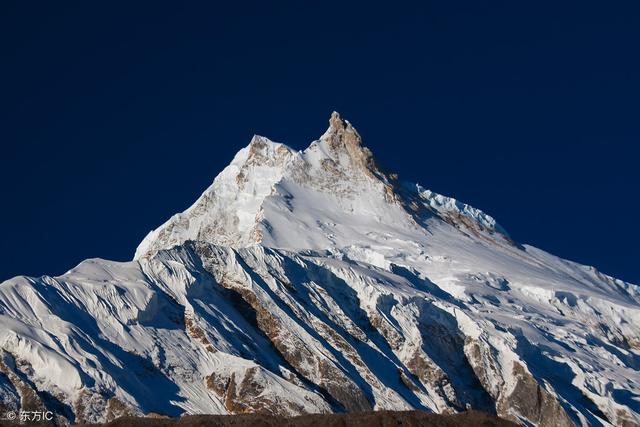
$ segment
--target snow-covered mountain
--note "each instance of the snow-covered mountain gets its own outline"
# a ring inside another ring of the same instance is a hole
[[[355,129],[334,112],[327,131],[302,152],[256,135],[192,206],[147,235],[130,263],[90,259],[60,277],[17,277],[0,284],[0,415],[9,410],[47,408],[70,422],[103,421],[122,414],[153,415],[261,412],[283,414],[417,408],[437,412],[458,412],[470,407],[493,412],[528,426],[640,425],[640,288],[512,240],[493,218],[474,208],[381,171]]]

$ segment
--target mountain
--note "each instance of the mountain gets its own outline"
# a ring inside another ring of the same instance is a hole
[[[256,135],[192,206],[147,235],[129,263],[90,258],[60,277],[17,277],[0,284],[0,414],[10,410],[48,408],[63,422],[101,422],[122,415],[234,414],[252,412],[288,415],[349,411],[421,409],[450,414],[470,408],[491,412],[523,425],[640,425],[640,287],[516,242],[492,217],[468,205],[404,181],[380,168],[352,125],[333,112],[327,131],[302,152]]]

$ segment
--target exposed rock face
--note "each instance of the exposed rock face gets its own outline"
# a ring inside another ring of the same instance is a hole
[[[542,427],[571,427],[574,425],[554,396],[553,396],[538,384],[531,374],[530,375],[520,363],[514,361],[513,368],[513,373],[515,381],[515,386],[510,394],[499,401],[499,412],[505,415],[508,414],[510,408],[513,408],[520,416],[526,420]],[[517,417],[512,416],[513,421],[518,421]]]
[[[375,165],[371,151],[362,145],[362,139],[354,127],[350,123],[343,120],[337,112],[333,112],[329,122],[330,126],[326,133],[321,137],[321,141],[325,141],[335,157],[339,158],[343,152],[349,160],[352,171],[361,171],[368,174],[379,173]]]
[[[2,409],[5,411],[16,411],[20,409],[31,411],[42,410],[44,406],[40,398],[30,385],[21,379],[16,373],[16,362],[12,356],[2,351],[2,360],[0,360],[0,375],[2,376],[3,392]]]
[[[637,401],[640,397],[640,293],[638,287],[512,241],[494,219],[477,209],[382,172],[353,126],[333,113],[327,132],[301,152],[256,135],[189,210],[173,217],[145,238],[131,263],[89,259],[61,277],[18,277],[0,284],[0,411],[39,408],[54,411],[61,420],[74,423],[107,421],[122,415],[171,416],[202,413],[291,415],[348,411],[421,409],[441,413],[457,413],[473,407],[527,426],[636,425],[639,420]]]
[[[323,358],[317,357],[308,343],[291,332],[278,317],[270,312],[250,289],[225,278],[224,273],[220,278],[220,282],[224,287],[237,291],[248,304],[255,310],[257,326],[268,338],[285,360],[306,378],[315,380],[315,384],[323,389],[346,409],[350,411],[362,411],[371,409],[365,394],[333,363]],[[211,273],[216,274],[215,270]]]
[[[69,413],[67,409],[57,396],[41,391],[29,380],[29,374],[33,375],[33,370],[30,364],[24,360],[16,360],[14,356],[0,349],[0,413],[4,416],[9,413],[18,414],[22,411],[35,412],[42,414],[46,411],[51,410],[54,414],[52,418],[52,422],[66,422]]]
[[[241,372],[231,372],[213,373],[206,378],[206,384],[222,400],[227,411],[232,414],[254,413],[287,416],[291,414],[306,413],[305,408],[285,394],[276,393],[268,389],[268,385],[265,381],[264,370],[258,366],[253,366]]]

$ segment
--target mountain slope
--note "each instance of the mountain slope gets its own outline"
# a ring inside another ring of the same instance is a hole
[[[334,113],[326,133],[301,152],[256,135],[194,204],[146,236],[130,263],[89,260],[60,277],[17,277],[0,284],[0,404],[7,409],[47,407],[69,421],[102,421],[121,415],[264,412],[285,415],[378,409],[424,409],[436,412],[458,412],[470,407],[530,425],[637,425],[640,421],[640,296],[638,287],[525,245],[516,244],[493,218],[474,208],[383,172],[353,127]]]

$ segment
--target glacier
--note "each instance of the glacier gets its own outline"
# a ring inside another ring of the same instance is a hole
[[[139,245],[131,262],[89,259],[59,277],[17,277],[0,283],[0,411],[46,409],[55,413],[59,423],[104,422],[122,415],[165,416],[258,412],[285,415],[347,411],[419,409],[450,414],[471,408],[488,411],[523,425],[554,426],[640,426],[640,287],[513,240],[494,218],[475,208],[382,170],[354,127],[334,112],[326,132],[302,152],[255,135],[192,206],[149,233]]]

